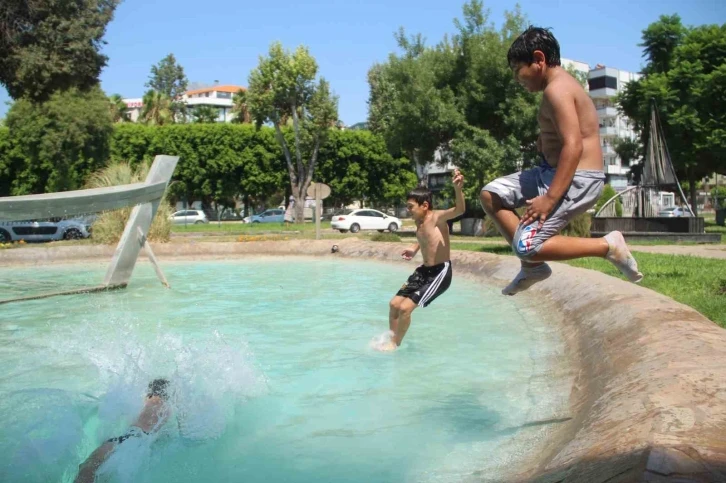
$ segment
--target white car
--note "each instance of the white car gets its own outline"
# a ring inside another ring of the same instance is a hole
[[[660,211],[658,214],[659,217],[686,217],[691,216],[691,214],[687,207],[670,207]]]
[[[90,237],[90,228],[91,222],[84,219],[53,219],[51,220],[40,220],[0,222],[0,243],[8,243],[22,240],[28,242],[34,242],[81,239]]]
[[[189,209],[175,212],[168,218],[175,224],[200,224],[209,223],[208,219],[203,210]]]
[[[355,210],[347,210],[341,213],[334,215],[331,219],[331,228],[336,229],[343,233],[347,232],[356,233],[362,230],[377,230],[380,232],[387,230],[393,233],[399,230],[402,226],[401,220],[395,217],[387,215],[379,211],[371,209],[359,209]]]

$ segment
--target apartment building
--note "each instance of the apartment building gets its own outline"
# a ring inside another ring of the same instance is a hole
[[[639,74],[600,65],[598,65],[588,73],[588,82],[589,94],[595,104],[597,110],[600,128],[600,135],[603,152],[605,170],[607,182],[618,191],[625,189],[627,185],[630,166],[624,165],[616,153],[614,147],[618,139],[635,139],[637,135],[630,120],[626,117],[620,114],[614,101],[615,96],[622,90],[627,83],[639,79]]]
[[[187,107],[191,113],[196,106],[207,106],[215,108],[218,113],[217,122],[229,122],[233,119],[234,115],[232,111],[234,94],[246,88],[236,85],[216,85],[214,86],[191,90],[187,91],[182,95],[181,100]],[[139,119],[143,106],[143,98],[129,98],[124,100],[127,107],[127,112],[131,121],[135,122]]]

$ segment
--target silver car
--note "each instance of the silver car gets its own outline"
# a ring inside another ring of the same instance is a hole
[[[684,217],[691,216],[691,214],[687,207],[670,207],[662,210],[658,213],[658,217]]]
[[[170,215],[170,218],[174,224],[199,224],[210,223],[205,213],[201,210],[180,210]]]
[[[88,224],[85,220],[75,219],[69,219],[61,220],[55,219],[53,220],[45,220],[0,222],[0,243],[8,243],[22,240],[28,242],[38,242],[77,239],[87,238],[90,237],[90,221]]]

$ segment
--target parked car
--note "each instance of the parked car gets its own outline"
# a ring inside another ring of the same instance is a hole
[[[197,224],[210,223],[205,213],[201,210],[180,210],[170,215],[170,220],[175,224]]]
[[[0,243],[5,243],[23,240],[27,242],[38,242],[90,238],[90,224],[78,219],[52,219],[50,220],[38,220],[22,221],[0,222]]]
[[[236,209],[226,208],[220,212],[213,212],[210,220],[211,222],[218,221],[242,221],[242,216]]]
[[[395,217],[387,215],[379,211],[371,209],[358,209],[332,217],[331,228],[336,229],[343,233],[347,232],[356,233],[362,230],[377,230],[380,232],[387,230],[393,233],[397,231],[401,228],[402,224],[401,220]]]
[[[691,214],[687,207],[670,207],[659,211],[658,216],[661,217],[684,217],[691,216]]]
[[[242,220],[246,223],[284,223],[284,218],[285,210],[277,208],[275,209],[270,209],[266,210],[259,214],[246,217]]]

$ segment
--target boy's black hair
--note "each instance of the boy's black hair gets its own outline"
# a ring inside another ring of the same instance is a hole
[[[424,187],[420,186],[408,192],[406,200],[412,200],[416,201],[421,206],[424,202],[428,202],[429,206],[429,210],[433,208],[432,199],[432,194],[430,190]]]
[[[167,388],[168,388],[169,381],[163,378],[159,378],[154,380],[150,382],[148,386],[147,397],[150,398],[154,396],[157,396],[164,400],[168,398]]]
[[[549,28],[544,28],[529,26],[512,44],[507,55],[507,59],[510,67],[514,67],[517,63],[524,63],[528,65],[534,63],[534,53],[537,49],[544,53],[546,65],[552,67],[561,65],[560,52],[560,47],[558,42],[551,32]]]

